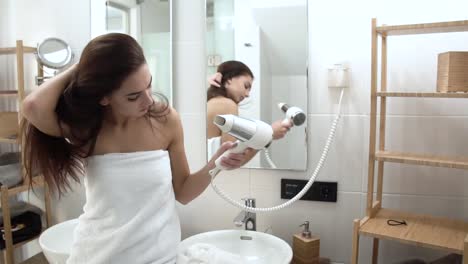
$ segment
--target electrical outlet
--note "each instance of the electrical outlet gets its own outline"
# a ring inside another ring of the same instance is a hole
[[[325,182],[315,181],[310,188],[301,199],[302,200],[318,201],[331,202],[337,202],[337,182]],[[281,179],[281,199],[290,199],[300,192],[307,183],[307,180],[285,179]]]

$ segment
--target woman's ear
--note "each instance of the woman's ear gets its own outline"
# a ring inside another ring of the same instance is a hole
[[[99,102],[102,106],[106,106],[109,105],[109,101],[108,97],[103,97],[105,98],[102,98],[100,102]]]
[[[231,80],[233,79],[227,79],[224,84],[224,85],[226,88],[231,85]]]

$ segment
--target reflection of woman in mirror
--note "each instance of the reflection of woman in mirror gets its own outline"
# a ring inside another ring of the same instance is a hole
[[[220,144],[229,141],[235,142],[237,140],[228,134],[222,133],[220,129],[213,124],[214,117],[218,115],[231,114],[238,115],[239,111],[239,103],[245,98],[249,96],[254,78],[254,76],[250,69],[242,62],[233,60],[224,62],[218,66],[217,73],[208,79],[210,86],[207,91],[207,119],[208,157],[211,157]],[[273,139],[280,139],[284,137],[292,125],[286,125],[282,124],[282,120],[278,120],[271,125],[273,129]],[[254,156],[257,152],[250,149],[247,153],[247,161]]]
[[[235,144],[229,143],[223,144],[206,166],[197,172],[190,173],[185,153],[182,128],[179,114],[169,106],[165,97],[160,95],[156,101],[151,92],[152,77],[141,48],[132,37],[124,34],[112,33],[95,38],[84,49],[79,63],[46,82],[25,98],[22,105],[24,142],[23,147],[27,176],[32,180],[32,171],[40,170],[48,184],[60,194],[69,189],[71,182],[80,180],[83,175],[86,192],[86,202],[76,230],[70,257],[66,263],[175,263],[178,243],[181,237],[179,220],[176,210],[176,200],[183,204],[190,202],[204,191],[210,182],[209,170],[215,167],[214,160]],[[244,162],[245,154],[231,154],[222,160],[222,165],[232,169],[237,168]],[[73,234],[65,234],[71,239]]]

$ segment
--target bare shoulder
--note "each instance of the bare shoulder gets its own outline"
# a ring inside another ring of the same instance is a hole
[[[208,115],[229,114],[237,114],[238,112],[238,106],[232,99],[219,96],[221,97],[217,97],[210,99],[207,103],[207,109]]]
[[[170,126],[178,125],[180,122],[180,115],[176,110],[176,109],[170,106],[169,107],[167,117],[169,127]]]
[[[167,116],[166,128],[165,130],[169,139],[169,143],[168,148],[169,151],[180,150],[180,146],[183,146],[183,129],[180,115],[174,108],[170,107],[170,111]]]

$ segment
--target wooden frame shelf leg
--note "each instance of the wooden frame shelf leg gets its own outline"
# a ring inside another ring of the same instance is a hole
[[[360,221],[359,219],[355,219],[353,223],[353,232],[352,243],[353,241],[352,248],[352,255],[351,264],[358,264],[359,252],[359,235]]]
[[[3,219],[4,229],[3,234],[5,238],[5,246],[4,255],[5,263],[8,264],[13,264],[14,262],[13,252],[14,253],[12,234],[11,229],[11,227],[10,210],[9,205],[9,200],[8,189],[6,186],[2,186],[1,189],[1,207],[3,215]]]
[[[468,234],[465,238],[464,242],[463,259],[463,264],[468,264]]]
[[[379,246],[379,239],[377,238],[373,238],[373,242],[372,259],[372,264],[377,264],[378,262]]]

